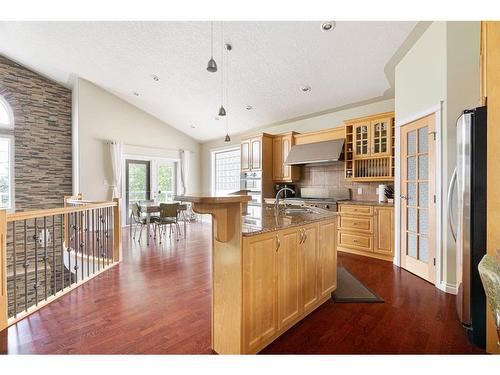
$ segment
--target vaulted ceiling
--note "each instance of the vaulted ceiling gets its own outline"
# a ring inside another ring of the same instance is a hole
[[[416,22],[379,22],[353,21],[337,22],[334,30],[327,32],[321,30],[321,22],[223,22],[214,22],[214,57],[220,67],[217,73],[207,73],[206,65],[210,56],[210,22],[0,22],[0,53],[30,68],[68,86],[75,75],[91,81],[200,141],[223,137],[226,132],[226,119],[215,119],[221,103],[221,71],[225,76],[227,85],[225,107],[228,113],[227,119],[230,133],[240,133],[253,128],[382,96],[391,87],[383,69],[414,27]],[[231,52],[222,49],[223,42],[232,44]],[[312,89],[304,94],[302,86],[308,86]]]

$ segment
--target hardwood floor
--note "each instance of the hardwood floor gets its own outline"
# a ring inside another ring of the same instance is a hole
[[[129,241],[128,232],[124,232],[124,259],[122,263],[53,303],[0,333],[0,353],[103,354],[139,354],[210,353],[210,257],[209,246],[210,226],[203,224],[188,225],[187,241],[166,241],[161,245],[153,243],[148,247]],[[483,352],[468,343],[455,315],[455,297],[439,291],[433,286],[413,275],[387,262],[339,253],[339,262],[387,302],[378,304],[334,304],[330,300],[265,349],[263,353],[477,353]]]

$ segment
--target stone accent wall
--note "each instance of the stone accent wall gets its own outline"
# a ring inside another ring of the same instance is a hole
[[[63,207],[63,197],[72,194],[72,94],[70,90],[0,55],[0,93],[11,106],[14,116],[14,131],[0,130],[14,135],[14,158],[15,208],[16,212],[45,208]],[[18,312],[35,303],[35,294],[38,289],[38,302],[45,298],[45,286],[49,295],[61,288],[57,283],[62,284],[62,275],[61,246],[51,247],[61,244],[60,217],[56,217],[56,229],[51,234],[52,239],[46,248],[38,244],[35,257],[35,246],[36,238],[44,228],[43,219],[39,219],[35,229],[34,220],[27,220],[26,253],[24,243],[24,222],[16,223],[16,263],[14,267],[14,258],[13,223],[7,225],[7,284],[9,300],[9,316],[13,316],[14,274],[16,274],[16,296]],[[52,217],[48,217],[46,224],[51,231]],[[64,278],[69,282],[69,271]]]
[[[16,211],[29,210],[42,208],[61,207],[63,196],[72,194],[72,94],[70,90],[59,84],[41,76],[0,55],[0,94],[5,98],[12,108],[15,121],[14,133],[15,141],[15,201]]]
[[[299,187],[313,187],[328,188],[330,192],[334,192],[341,188],[350,188],[352,192],[352,199],[362,201],[378,201],[378,196],[376,192],[380,182],[372,182],[366,183],[350,182],[344,178],[344,164],[340,162],[328,165],[307,166],[303,167],[301,180],[295,185]],[[362,194],[358,196],[357,191],[358,186],[362,188]],[[386,181],[384,184],[388,184]]]

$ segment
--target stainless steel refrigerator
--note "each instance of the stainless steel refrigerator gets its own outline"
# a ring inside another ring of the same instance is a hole
[[[486,344],[486,299],[478,271],[478,264],[486,252],[486,180],[487,112],[486,107],[479,107],[473,110],[466,110],[457,121],[457,165],[452,177],[448,191],[448,218],[452,234],[456,242],[458,295],[456,300],[458,317],[466,330],[470,339],[475,345],[484,348]],[[456,213],[453,212],[454,194],[456,194]]]

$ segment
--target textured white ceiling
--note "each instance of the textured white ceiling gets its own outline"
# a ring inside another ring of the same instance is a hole
[[[208,73],[205,68],[210,55],[210,22],[0,22],[0,53],[60,82],[68,84],[72,74],[91,81],[202,142],[225,135],[225,121],[214,120],[221,102],[221,22],[214,22],[215,44],[214,57],[219,65],[218,73]],[[414,27],[416,22],[338,22],[335,31],[321,32],[320,22],[303,22],[224,22],[224,41],[233,44],[233,50],[227,54],[228,98],[226,105],[230,133],[239,133],[252,128],[381,96],[390,87],[384,72],[384,67]],[[304,95],[299,88],[304,85],[311,85],[312,91]],[[161,81],[155,82],[151,75],[157,75]],[[245,110],[246,105],[252,105],[253,111]],[[133,95],[134,90],[139,93],[139,98]]]

